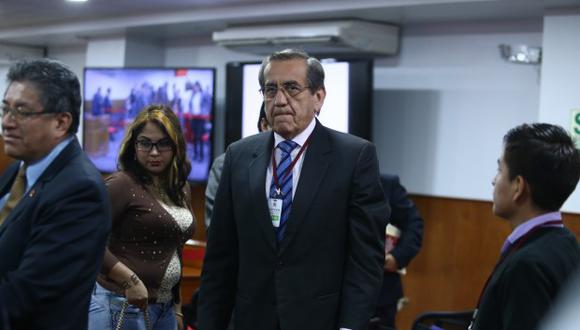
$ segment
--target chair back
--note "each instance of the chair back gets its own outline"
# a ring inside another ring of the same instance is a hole
[[[419,315],[412,325],[412,330],[466,330],[472,319],[474,310],[469,310],[467,311],[430,311]]]

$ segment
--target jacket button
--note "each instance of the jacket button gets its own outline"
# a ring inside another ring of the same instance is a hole
[[[282,269],[282,268],[284,265],[285,264],[281,261],[278,261],[276,264],[276,269],[278,270]]]

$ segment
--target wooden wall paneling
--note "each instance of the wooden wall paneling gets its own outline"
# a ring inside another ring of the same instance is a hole
[[[580,238],[580,214],[563,213],[563,220],[565,224],[566,227],[568,228],[576,235],[577,239]]]
[[[202,264],[202,260],[195,258],[193,259],[188,257],[194,249],[203,249],[206,247],[194,246],[185,246],[183,253],[184,258],[183,263],[181,293],[183,304],[187,304],[190,302],[192,294],[199,288]],[[192,184],[191,187],[193,212],[196,219],[196,229],[192,239],[198,241],[205,242],[206,238],[206,232],[204,220],[205,192],[205,184]]]
[[[196,230],[192,238],[196,240],[205,241],[206,239],[206,232],[204,220],[205,208],[205,184],[191,184],[192,198],[192,204],[195,217],[197,222],[196,225]]]
[[[4,174],[4,172],[7,168],[14,160],[6,155],[4,152],[4,143],[3,138],[0,134],[0,173]]]
[[[407,269],[407,275],[403,277],[405,296],[409,298],[409,302],[397,316],[397,328],[401,330],[409,329],[417,316],[425,311],[444,310],[455,311],[473,309],[484,283],[497,261],[502,244],[512,230],[507,222],[493,215],[491,202],[420,196],[411,196],[425,220],[423,247],[420,252]],[[580,214],[564,214],[564,222],[579,238],[580,234]]]

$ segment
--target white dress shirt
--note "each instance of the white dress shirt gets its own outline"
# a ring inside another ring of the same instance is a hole
[[[298,147],[292,150],[291,154],[292,162],[298,154],[300,149],[304,144],[314,130],[317,121],[313,118],[307,128],[292,139],[292,141],[298,144]],[[292,170],[292,195],[293,199],[297,188],[304,158],[308,148],[306,148]],[[277,147],[281,142],[285,140],[282,136],[277,133],[274,133],[274,156],[277,165],[280,160],[282,151]],[[270,189],[272,182],[273,171],[271,161],[267,169],[265,190],[267,199],[270,197]]]

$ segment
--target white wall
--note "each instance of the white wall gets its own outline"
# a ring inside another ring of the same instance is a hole
[[[116,67],[123,66],[125,62],[126,40],[125,36],[119,36],[115,37],[110,37],[99,39],[95,39],[89,40],[87,47],[86,62],[87,66],[100,67]]]
[[[536,121],[538,114],[539,78],[537,66],[519,65],[506,62],[500,58],[498,48],[500,43],[515,44],[541,45],[541,24],[530,22],[523,22],[516,24],[476,24],[424,26],[404,30],[401,53],[398,57],[375,62],[373,139],[377,146],[381,171],[399,174],[404,184],[412,193],[483,200],[491,200],[492,189],[491,182],[497,167],[496,162],[501,152],[503,135],[512,127],[522,123]]]
[[[10,67],[13,63],[20,59],[25,58],[30,58],[41,57],[44,53],[44,49],[39,47],[27,47],[8,45],[4,45],[0,44],[0,92],[3,100],[3,97],[7,87],[6,77]],[[0,135],[2,134],[2,130],[0,127]]]
[[[565,129],[570,129],[570,110],[580,108],[580,12],[574,13],[561,13],[546,16],[544,20],[543,49],[542,80],[540,94],[540,104],[539,121],[562,125]],[[568,211],[580,213],[580,189],[577,188],[575,193],[569,198],[563,209]]]
[[[161,41],[139,38],[128,38],[126,41],[126,51],[124,55],[125,61],[124,66],[144,67],[162,67],[163,65],[165,51]]]
[[[539,115],[540,78],[538,66],[512,64],[500,59],[498,45],[502,44],[542,46],[542,22],[491,23],[428,25],[406,28],[402,37],[401,52],[397,57],[375,60],[373,136],[378,151],[381,171],[399,174],[410,192],[420,194],[484,200],[491,200],[491,182],[496,170],[496,162],[501,152],[503,135],[511,128],[521,123],[538,121]],[[261,60],[258,56],[238,53],[213,45],[209,39],[190,40],[172,40],[165,44],[163,65],[170,67],[188,66],[199,67],[215,67],[217,72],[216,99],[215,156],[223,151],[223,140],[225,133],[225,67],[228,62]],[[86,58],[86,52],[77,49],[60,51],[51,48],[48,55],[76,63]],[[82,77],[82,69],[74,64],[73,68]]]
[[[67,47],[50,48],[48,56],[51,58],[56,59],[68,65],[78,77],[81,84],[81,95],[85,95],[82,93],[82,89],[84,86],[83,80],[84,78],[84,68],[86,64],[87,50],[87,46],[65,46]],[[82,135],[83,129],[82,110],[81,108],[81,113],[78,134],[77,132],[77,137],[82,144],[83,139]]]
[[[27,47],[8,45],[4,45],[0,44],[0,92],[3,95],[7,87],[6,82],[6,75],[11,64],[20,59],[25,58],[30,58],[39,57],[43,55],[44,49],[40,47]]]

